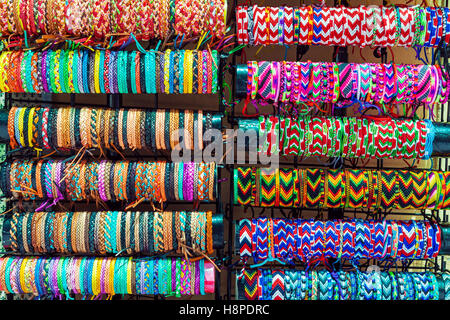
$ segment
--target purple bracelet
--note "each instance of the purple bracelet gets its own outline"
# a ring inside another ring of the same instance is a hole
[[[200,260],[196,260],[198,261],[195,261],[195,284],[194,291],[195,295],[199,295],[200,293]]]
[[[105,187],[105,180],[104,182],[105,176],[105,172],[106,160],[103,160],[100,162],[98,174],[99,193],[101,199],[106,202],[108,200],[106,196]]]
[[[194,193],[193,187],[194,169],[195,163],[191,162],[188,162],[184,167],[184,171],[183,176],[184,180],[183,195],[184,200],[191,201],[193,201],[193,191]]]
[[[101,271],[100,278],[100,290],[101,294],[106,294],[108,293],[106,289],[105,280],[105,271],[106,263],[107,259],[102,259]]]
[[[162,53],[160,54],[159,55],[159,60],[158,58],[159,65],[160,87],[161,93],[163,93],[165,92],[164,88],[164,61],[165,55],[166,54]]]
[[[171,260],[171,266],[172,278],[171,276],[172,284],[172,292],[176,292],[177,287],[176,284],[176,261],[177,259],[172,257]]]
[[[110,93],[115,93],[114,80],[115,77],[113,77],[114,70],[115,70],[113,61],[115,58],[115,54],[112,53],[114,52],[111,52],[109,57],[108,66],[108,79],[109,89]]]
[[[190,294],[191,290],[191,269],[192,269],[190,264],[192,263],[188,261],[186,261],[187,267],[185,275],[186,279],[186,285],[185,292],[186,294]]]
[[[18,279],[17,272],[21,271],[20,270],[20,265],[19,263],[21,259],[20,257],[18,258],[14,257],[10,267],[10,279],[11,289],[14,291],[11,293],[20,293],[20,286],[17,285],[17,277]]]
[[[274,62],[276,76],[274,78],[273,82],[273,86],[276,88],[275,93],[275,97],[273,97],[274,104],[276,104],[278,102],[280,91],[280,76],[281,78],[280,62]]]

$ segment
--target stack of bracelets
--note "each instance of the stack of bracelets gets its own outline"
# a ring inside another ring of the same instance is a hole
[[[163,52],[151,51],[143,53],[139,51],[81,50],[58,50],[41,51],[5,51],[0,54],[0,92],[25,93],[131,93],[136,94],[145,93],[150,94],[157,93],[176,94],[217,94],[218,78],[218,51],[178,50],[167,50]]]
[[[63,107],[59,108],[37,107],[13,107],[9,110],[8,121],[8,131],[11,149],[19,147],[30,147],[40,149],[70,149],[89,148],[132,150],[172,150],[180,147],[182,137],[185,142],[181,145],[186,149],[202,150],[204,146],[203,137],[206,132],[211,129],[221,129],[221,116],[201,111],[184,110],[115,109],[85,108],[77,108]]]
[[[21,256],[5,256],[0,258],[0,290],[8,293],[19,294],[32,294],[42,297],[48,296],[57,297],[65,296],[69,299],[73,299],[69,295],[97,296],[102,295],[129,294],[159,295],[201,295],[214,292],[215,275],[212,264],[204,260],[191,261],[181,258],[135,259],[122,257],[114,258],[72,257],[43,257]]]
[[[215,37],[222,37],[225,32],[227,1],[223,0],[202,1],[198,0],[160,0],[136,2],[131,0],[98,0],[94,1],[74,0],[19,0],[15,1],[7,0],[0,0],[0,35],[21,34],[35,35],[44,34],[79,36],[87,36],[92,35],[96,38],[102,38],[111,34],[128,34],[132,33],[145,40],[152,38],[164,38],[173,33],[177,35],[198,36],[207,30]]]
[[[325,62],[290,62],[248,61],[247,66],[247,98],[253,100],[257,99],[277,103],[297,104],[306,102],[321,103],[331,103],[357,101],[374,104],[426,103],[424,104],[447,103],[449,94],[447,71],[438,65],[405,65],[368,63],[364,64]]]
[[[240,283],[240,298],[248,300],[450,300],[450,275],[445,273],[434,274],[429,272],[420,273],[404,272],[376,272],[372,273],[339,271],[331,272],[323,270],[315,271],[307,271],[275,269],[277,270],[260,269],[256,270],[246,270],[242,272]]]
[[[358,260],[363,259],[372,259],[381,260],[389,258],[396,259],[426,259],[438,257],[441,246],[441,229],[437,224],[420,221],[366,221],[359,219],[318,221],[314,220],[269,218],[261,217],[254,219],[244,219],[239,222],[236,233],[239,238],[239,250],[241,259],[245,262],[251,257],[255,263],[277,259],[278,261],[292,263],[296,260],[309,263],[327,258]]]
[[[9,231],[12,251],[23,254],[55,253],[74,254],[115,254],[124,252],[129,255],[138,254],[153,255],[171,251],[182,252],[184,245],[206,254],[213,254],[212,212],[174,212],[170,211],[162,212],[132,212],[108,211],[104,212],[45,212],[15,213],[12,217]]]
[[[208,163],[180,163],[133,161],[82,161],[78,163],[71,164],[65,161],[55,160],[15,160],[11,162],[3,162],[0,171],[0,188],[7,197],[21,198],[25,200],[46,199],[53,199],[53,205],[60,200],[80,201],[85,200],[120,201],[148,200],[158,202],[177,200],[192,201],[211,201],[215,199],[216,173],[216,166],[214,162]],[[43,210],[39,208],[35,211]]]
[[[234,170],[234,204],[248,206],[314,208],[338,208],[367,209],[371,211],[395,209],[423,209],[438,210],[450,208],[450,178],[450,171],[443,171],[377,170],[351,169],[321,169],[315,168],[307,169],[239,167]]]
[[[305,157],[317,156],[322,157],[370,158],[413,159],[427,159],[431,156],[434,137],[434,127],[432,122],[428,120],[417,120],[403,119],[399,120],[387,118],[365,117],[358,118],[352,117],[320,117],[306,116],[302,117],[260,116],[258,120],[241,120],[238,125],[243,131],[254,130],[259,134],[259,153],[270,155],[289,155]]]
[[[354,8],[309,6],[297,7],[261,7],[255,6],[238,6],[236,10],[237,27],[236,31],[239,44],[262,45],[278,44],[283,45],[311,45],[377,47],[397,46],[410,47],[416,46],[437,47],[444,43],[450,43],[450,29],[449,8],[418,7],[380,6],[362,6]]]

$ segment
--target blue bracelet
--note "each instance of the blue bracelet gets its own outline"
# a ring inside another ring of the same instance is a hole
[[[103,71],[105,70],[104,64],[105,66],[105,52],[104,50],[100,50],[99,65],[99,80],[98,78],[100,91],[102,93],[106,93],[105,86],[104,75]]]
[[[89,54],[86,50],[82,50],[84,51],[80,51],[83,53],[82,76],[83,82],[82,80],[83,88],[83,92],[86,93],[90,93],[89,86],[88,76],[89,68]]]
[[[169,64],[169,93],[172,94],[174,93],[174,50],[170,51]]]
[[[72,70],[69,70],[69,72],[72,72],[73,84],[75,93],[81,93],[78,86],[78,60],[79,54],[77,50],[73,55]]]

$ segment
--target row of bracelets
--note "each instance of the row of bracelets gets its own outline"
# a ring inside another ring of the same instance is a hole
[[[417,273],[409,272],[350,272],[340,271],[332,272],[324,270],[316,271],[308,271],[273,269],[247,269],[242,272],[240,281],[242,290],[240,295],[240,299],[251,300],[450,300],[450,275],[443,273],[434,274],[430,272]]]
[[[423,209],[438,210],[450,208],[450,179],[450,171],[441,171],[379,170],[347,169],[341,170],[312,168],[308,169],[276,168],[238,167],[234,169],[234,204],[248,206],[278,207],[319,208],[343,208],[377,210],[402,209]]]
[[[354,117],[318,117],[310,116],[296,117],[274,116],[260,116],[258,120],[250,120],[246,119],[239,121],[239,128],[245,131],[255,132],[259,137],[259,144],[258,153],[268,155],[287,155],[305,157],[320,156],[327,157],[366,158],[419,159],[427,159],[431,157],[433,151],[434,131],[433,123],[428,120],[412,120],[408,119],[396,120],[388,118]]]
[[[85,296],[113,295],[117,294],[150,295],[156,294],[165,295],[203,295],[214,291],[214,272],[210,262],[203,260],[191,261],[181,258],[136,259],[120,257],[116,258],[82,257],[44,257],[22,256],[5,256],[0,258],[0,290],[8,293],[19,294],[32,294],[42,297],[48,296],[57,297],[65,296],[70,299],[70,295],[77,294]]]
[[[41,34],[66,35],[73,36],[87,36],[91,35],[97,38],[102,38],[110,34],[128,34],[132,33],[145,40],[152,38],[165,38],[173,32],[177,35],[199,36],[206,30],[216,37],[224,36],[227,2],[223,0],[213,0],[208,2],[201,0],[160,0],[135,2],[131,0],[97,0],[93,1],[75,0],[0,0],[0,34],[4,35],[19,34],[27,34],[31,36]]]
[[[410,47],[414,46],[437,47],[443,43],[450,43],[450,33],[449,8],[420,7],[378,6],[362,6],[353,8],[309,6],[297,7],[262,7],[255,6],[238,6],[236,10],[237,24],[237,39],[240,44],[261,45],[277,44],[282,45],[314,45],[376,47],[399,46]]]
[[[149,255],[158,254],[172,251],[181,253],[186,246],[196,251],[208,254],[213,254],[212,223],[212,212],[174,212],[170,211],[160,212],[130,212],[108,211],[106,212],[41,212],[15,213],[12,217],[9,231],[11,242],[10,250],[23,254],[55,253],[72,254],[112,254],[125,253],[129,255],[139,253]]]
[[[40,211],[47,207],[55,204],[61,200],[81,201],[86,200],[119,201],[136,201],[148,200],[154,202],[159,202],[180,200],[189,201],[209,201],[215,199],[216,171],[216,163],[196,163],[190,162],[182,163],[131,161],[83,161],[72,164],[62,160],[15,160],[11,162],[3,162],[0,171],[0,188],[6,196],[27,200],[42,199],[47,199],[36,211]],[[50,200],[54,202],[49,204]]]
[[[424,103],[429,104],[447,102],[450,91],[448,87],[448,76],[445,70],[438,65],[412,65],[382,64],[368,63],[364,64],[323,62],[291,62],[247,61],[247,98],[254,100],[271,101],[275,103],[290,104],[298,104],[307,102],[320,103],[339,103],[339,105],[355,101],[374,104]]]
[[[201,111],[188,110],[162,109],[155,110],[135,109],[74,108],[68,107],[55,108],[45,107],[20,107],[12,106],[9,112],[8,119],[8,131],[11,149],[29,147],[39,149],[67,149],[94,148],[114,150],[120,149],[125,150],[172,150],[182,147],[191,150],[202,150],[207,143],[203,142],[205,132],[213,128],[220,129],[221,123],[221,116]]]
[[[155,93],[178,94],[217,94],[218,78],[218,57],[217,51],[179,50],[168,50],[161,52],[152,50],[145,53],[138,51],[82,50],[70,50],[58,49],[41,51],[5,51],[0,54],[0,90],[4,92],[25,93],[129,93],[137,94],[144,93],[151,94]]]
[[[296,260],[310,263],[327,258],[344,259],[355,261],[362,259],[426,259],[438,257],[441,246],[441,229],[437,224],[419,221],[376,221],[356,219],[319,221],[315,220],[266,218],[243,219],[239,223],[236,232],[239,237],[239,250],[241,259],[246,263],[251,257],[255,263],[277,260],[283,263],[292,263]]]

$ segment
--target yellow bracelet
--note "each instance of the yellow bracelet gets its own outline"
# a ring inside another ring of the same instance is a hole
[[[190,95],[193,91],[193,53],[190,49],[189,51],[188,58],[189,56],[188,67],[187,71],[188,73],[188,92]]]
[[[170,55],[171,51],[169,48],[167,51],[166,49],[164,60],[164,83],[165,93],[170,93],[170,82],[169,84],[170,73],[171,71],[169,67],[170,67]]]
[[[30,292],[26,286],[25,277],[25,267],[26,269],[27,261],[31,258],[27,257],[22,260],[19,274],[21,289],[22,289],[24,293],[30,293]]]
[[[102,93],[100,92],[99,79],[99,71],[100,55],[100,51],[98,50],[96,50],[94,60],[94,79],[95,89],[95,93]]]
[[[18,118],[19,132],[20,142],[23,147],[25,147],[24,132],[24,127],[23,129],[24,123],[24,115],[26,108],[21,108],[19,112],[19,120]]]
[[[21,19],[20,18],[20,1],[15,1],[16,3],[16,20],[18,23],[17,27],[18,27],[21,29],[17,31],[20,33],[22,31],[24,31],[23,23]]]
[[[68,79],[69,89],[70,93],[75,93],[75,91],[73,79],[73,60],[74,52],[72,49],[70,52],[69,50],[68,61]]]
[[[0,53],[0,90],[3,92],[8,92],[9,90],[8,86],[7,85],[6,66],[7,56],[8,56],[8,52],[4,52]]]
[[[191,51],[189,50],[185,50],[184,52],[183,67],[184,71],[183,84],[183,93],[189,93],[189,85],[190,81],[189,78],[192,78],[192,64],[191,62],[191,67],[189,67],[189,58]],[[192,86],[191,89],[192,91]]]
[[[132,294],[132,290],[131,286],[132,282],[132,260],[131,256],[128,260],[127,267],[127,292],[128,294]]]
[[[114,271],[116,260],[117,259],[111,259],[110,265],[109,270],[110,268],[109,279],[109,291],[111,295],[113,295],[115,294],[114,285]]]
[[[33,141],[32,143],[33,133],[33,129],[32,131],[33,123],[33,119],[36,107],[32,107],[29,114],[28,121],[28,145],[29,147],[33,147]]]
[[[56,93],[62,93],[60,82],[59,67],[60,58],[61,54],[61,50],[59,49],[57,49],[55,54],[54,57],[54,67],[55,81],[55,85]]]

